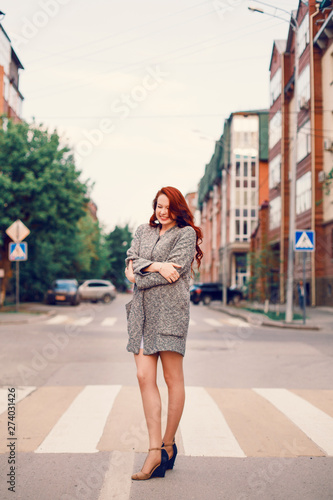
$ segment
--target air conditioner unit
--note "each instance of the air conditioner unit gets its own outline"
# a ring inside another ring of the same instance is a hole
[[[321,184],[322,183],[324,182],[326,178],[326,174],[325,171],[320,171],[318,174],[318,180]]]
[[[301,96],[300,101],[300,109],[304,110],[308,110],[309,108],[309,103],[307,99],[305,98],[307,97]]]
[[[324,150],[327,151],[333,152],[333,141],[330,139],[324,139]]]

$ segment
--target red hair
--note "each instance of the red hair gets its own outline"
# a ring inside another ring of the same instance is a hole
[[[158,197],[163,194],[169,199],[169,210],[170,216],[180,228],[187,226],[191,226],[195,230],[197,239],[196,244],[196,253],[195,257],[199,269],[203,253],[199,246],[202,242],[202,232],[200,228],[194,225],[194,218],[182,193],[176,188],[168,186],[160,189],[157,193],[153,201],[153,206],[154,212],[149,221],[150,226],[155,227],[159,226],[157,221],[156,223],[156,210]]]

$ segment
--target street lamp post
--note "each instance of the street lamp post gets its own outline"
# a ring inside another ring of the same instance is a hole
[[[286,303],[286,322],[292,322],[293,318],[293,300],[294,278],[294,239],[296,223],[296,182],[297,162],[298,116],[298,104],[297,87],[299,70],[298,47],[298,23],[293,13],[292,12],[290,23],[295,35],[295,59],[294,92],[294,110],[293,151],[293,157],[290,174],[289,218],[289,231],[288,254],[287,286]],[[289,22],[283,17],[276,14],[276,11],[279,11],[290,14],[289,12],[283,9],[275,7],[259,0],[253,0],[258,3],[275,8],[275,14],[268,13],[263,10],[249,7],[249,10],[265,14],[283,20],[289,24]]]

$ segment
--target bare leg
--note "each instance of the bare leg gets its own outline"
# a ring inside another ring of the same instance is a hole
[[[141,348],[138,355],[134,355],[137,368],[137,376],[142,397],[143,407],[149,435],[149,448],[160,448],[162,443],[161,426],[161,400],[159,391],[157,385],[157,368],[158,354],[150,355],[143,355],[143,351]],[[161,451],[151,451],[148,455],[141,472],[149,473],[155,465],[161,461]]]
[[[185,393],[183,369],[183,356],[178,353],[170,351],[160,352],[164,375],[164,376],[168,389],[168,409],[166,430],[164,434],[163,441],[166,444],[172,443],[181,419],[185,401]],[[172,455],[172,446],[166,448],[166,450],[171,457]]]

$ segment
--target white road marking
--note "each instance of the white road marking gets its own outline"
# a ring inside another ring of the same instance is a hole
[[[98,451],[96,447],[103,432],[106,420],[121,386],[119,385],[110,385],[90,386],[85,387],[63,414],[46,438],[35,451],[37,453],[93,453]]]
[[[111,456],[108,470],[106,474],[103,486],[98,500],[108,500],[112,499],[123,500],[127,500],[130,498],[131,480],[131,476],[133,473],[134,459],[135,455],[134,452],[126,452],[114,451]]]
[[[53,325],[63,323],[67,321],[68,320],[68,316],[66,315],[56,315],[45,322],[46,324]]]
[[[221,322],[212,318],[206,318],[205,317],[204,322],[210,325],[211,326],[215,326],[222,327],[222,326]]]
[[[229,317],[224,320],[220,320],[227,324],[231,326],[238,326],[247,328],[250,326],[249,323],[248,323],[243,320],[239,318],[233,317]]]
[[[299,396],[285,389],[252,389],[257,393],[266,399],[275,406],[297,426],[329,456],[333,456],[333,418]]]
[[[78,318],[73,321],[72,322],[73,325],[80,326],[84,326],[92,322],[93,321],[93,317],[91,316],[83,316]]]
[[[195,326],[196,324],[196,322],[194,320],[190,319],[189,324],[189,326]]]
[[[114,325],[117,321],[118,318],[116,317],[107,317],[102,321],[101,326],[114,326]]]
[[[180,425],[183,443],[186,455],[195,456],[226,457],[246,457],[244,453],[229,427],[222,413],[215,402],[203,387],[186,387],[186,397],[185,408]]]
[[[25,386],[23,387],[16,387],[15,390],[15,401],[14,399],[15,404],[22,400],[37,388],[34,386]],[[9,392],[8,388],[12,388],[12,386],[9,386],[5,388],[0,388],[0,414],[6,411],[7,411],[8,405],[8,396],[9,394],[13,394],[13,392]]]

